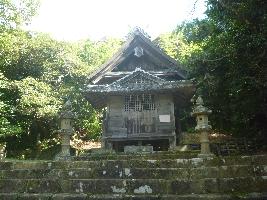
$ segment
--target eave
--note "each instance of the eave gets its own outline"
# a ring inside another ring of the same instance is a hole
[[[182,80],[180,81],[166,81],[159,84],[140,84],[124,85],[126,86],[113,84],[109,85],[88,85],[84,93],[84,94],[87,99],[93,106],[98,108],[105,107],[107,102],[108,96],[113,95],[122,95],[136,93],[142,93],[147,92],[157,94],[174,94],[175,98],[182,102],[186,101],[193,96],[195,91],[195,87],[191,80]]]

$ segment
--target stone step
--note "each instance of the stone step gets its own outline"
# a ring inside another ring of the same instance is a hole
[[[59,169],[24,169],[4,170],[0,170],[0,177],[3,179],[9,179],[13,178],[18,179],[40,179],[49,178],[53,179],[55,177],[62,179],[70,179],[74,178],[85,179],[91,179],[95,178],[102,179],[108,178],[119,179],[125,179],[129,178],[140,179],[183,179],[193,180],[203,178],[225,178],[229,177],[236,178],[234,177],[261,176],[267,176],[267,165],[260,165],[256,166],[246,165],[231,165],[233,166],[207,167],[200,167],[178,168],[132,168],[110,167],[111,166],[89,168]]]
[[[0,179],[0,193],[59,193],[63,191],[62,187],[65,184],[58,180],[54,179]]]
[[[75,194],[61,193],[57,194],[49,193],[44,194],[42,193],[0,193],[0,199],[7,200],[84,200],[88,199],[87,195],[85,194]]]
[[[256,192],[266,192],[267,184],[267,180],[266,175],[262,177],[249,177],[227,178],[209,178],[194,180],[183,180],[179,179],[175,180],[157,179],[72,179],[68,180],[50,179],[0,179],[0,193],[73,193],[82,194],[80,193],[91,194],[131,194],[135,195],[156,194],[173,194],[177,195],[186,194],[198,194],[217,193],[228,194],[237,192],[241,193]]]
[[[179,152],[174,152],[166,151],[167,152],[163,152],[143,153],[124,153],[100,154],[93,154],[95,153],[88,154],[84,154],[80,156],[76,157],[73,157],[74,160],[92,160],[92,161],[101,159],[102,160],[112,160],[139,159],[179,159],[177,158],[187,159],[197,157],[200,152],[200,151]]]
[[[208,200],[214,194],[218,194],[219,200],[223,194],[225,198],[234,194],[244,195],[244,194],[257,192],[263,194],[267,192],[267,155],[255,155],[253,156],[238,156],[203,158],[154,159],[141,157],[133,157],[129,159],[120,160],[116,159],[113,160],[85,161],[20,161],[10,160],[0,161],[0,199],[62,199],[113,199],[116,197],[122,199],[206,199],[199,196],[206,194]]]
[[[116,160],[109,160],[87,161],[14,161],[10,160],[0,161],[0,169],[4,169],[8,170],[15,169],[62,169],[87,168],[110,166],[113,167],[128,168],[132,167],[141,168],[182,168],[206,166],[214,166],[245,165],[267,165],[267,155],[258,155],[254,156],[246,156],[240,157],[236,156],[226,157],[217,157],[202,159],[204,158],[176,159],[138,159]]]
[[[155,179],[126,179],[122,180],[114,179],[98,179],[92,180],[87,179],[82,180],[74,179],[70,180],[71,182],[71,187],[69,191],[80,193],[103,194],[178,194],[191,194],[220,193],[229,193],[238,192],[242,193],[255,192],[266,192],[267,184],[267,179],[264,177],[241,177],[237,178],[221,178],[223,179],[210,178],[194,180],[183,180],[179,179],[175,180]]]
[[[236,199],[242,200],[240,199],[247,200],[266,200],[267,198],[267,194],[251,193],[253,194],[239,195],[233,195],[213,194],[200,194],[180,195],[111,195],[88,195],[87,199],[90,200],[112,200],[116,199],[127,200],[238,200]]]
[[[178,195],[117,195],[119,194],[113,195],[109,195],[111,194],[106,195],[74,194],[63,193],[55,194],[39,194],[19,193],[0,193],[0,199],[7,200],[112,200],[116,199],[120,200],[235,200],[239,199],[248,200],[263,200],[267,199],[267,194],[253,193],[239,195],[237,194],[233,195],[215,194],[200,194]]]

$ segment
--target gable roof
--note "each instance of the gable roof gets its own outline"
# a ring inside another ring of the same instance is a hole
[[[124,61],[127,57],[133,53],[134,49],[138,44],[141,45],[145,46],[152,51],[155,56],[162,60],[171,71],[175,71],[182,79],[186,79],[186,71],[181,68],[182,67],[177,65],[177,61],[172,58],[162,51],[145,36],[144,35],[139,29],[136,29],[131,35],[118,52],[114,54],[112,58],[110,59],[96,70],[88,77],[90,81],[95,82],[96,82],[101,79],[104,75],[106,73],[111,71],[117,66]]]

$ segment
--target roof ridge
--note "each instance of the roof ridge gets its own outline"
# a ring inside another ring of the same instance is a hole
[[[131,37],[132,35],[133,37],[137,35],[141,36],[141,34],[144,38],[145,37],[151,41],[151,36],[140,27],[139,26],[135,26],[128,34],[127,36]]]

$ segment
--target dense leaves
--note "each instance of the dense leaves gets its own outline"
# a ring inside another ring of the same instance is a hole
[[[201,45],[197,43],[187,40],[186,39],[185,33],[188,31],[184,31],[184,25],[181,25],[174,31],[173,32],[160,35],[154,42],[168,54],[168,55],[177,60],[177,62],[182,64],[182,65],[186,67],[185,69],[187,70],[188,60],[194,52],[195,53],[196,53],[202,50]]]
[[[112,55],[121,44],[121,40],[111,39],[107,39],[100,42],[93,42],[89,40],[76,43],[71,43],[56,41],[46,34],[29,32],[22,30],[21,27],[30,21],[31,17],[35,14],[39,2],[34,0],[26,0],[16,1],[2,0],[0,3],[0,22],[1,26],[0,37],[0,137],[0,141],[7,141],[8,156],[22,158],[32,158],[39,157],[42,152],[54,147],[59,143],[58,131],[58,114],[64,102],[69,98],[73,105],[73,111],[78,115],[75,124],[76,134],[88,139],[98,139],[101,132],[101,111],[96,111],[92,107],[84,98],[82,94],[83,87],[87,82],[86,78],[92,70],[101,64]]]
[[[213,111],[212,120],[214,128],[229,132],[237,136],[266,137],[267,127],[267,106],[266,93],[267,89],[266,80],[267,58],[266,54],[267,44],[267,2],[263,0],[227,1],[229,0],[209,0],[207,3],[207,18],[203,20],[196,20],[190,23],[185,24],[182,30],[178,26],[177,31],[182,31],[185,36],[186,41],[198,45],[203,50],[193,53],[187,60],[187,65],[192,77],[196,79],[198,83],[198,93],[202,94],[206,101]]]
[[[182,63],[190,73],[190,78],[194,78],[197,83],[197,93],[203,96],[207,104],[213,111],[211,118],[212,125],[215,129],[238,136],[266,138],[267,126],[267,58],[266,54],[267,46],[267,2],[263,0],[240,0],[236,1],[222,0],[208,0],[207,5],[206,18],[201,20],[196,19],[191,22],[186,22],[179,26],[171,33],[163,35],[157,39],[157,43],[171,56]],[[184,119],[188,119],[189,113],[185,111]],[[188,124],[184,124],[188,130]]]
[[[8,80],[1,72],[0,75],[0,100],[0,141],[4,141],[5,137],[4,136],[15,134],[19,133],[21,130],[19,126],[15,123],[13,119],[14,115],[15,107],[9,104],[8,100],[4,95],[5,91],[7,94],[8,92],[12,87],[12,82],[8,81]]]
[[[6,28],[10,29],[11,28],[16,28],[20,26],[24,25],[30,22],[32,16],[34,16],[39,6],[39,0],[21,0],[17,1],[7,0],[1,0],[0,3],[0,30],[6,30]]]

